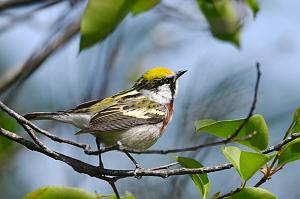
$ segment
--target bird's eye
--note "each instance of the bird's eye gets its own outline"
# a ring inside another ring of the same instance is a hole
[[[170,84],[172,81],[172,79],[170,78],[168,78],[164,81],[168,84]]]

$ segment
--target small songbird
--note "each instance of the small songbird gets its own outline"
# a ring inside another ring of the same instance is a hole
[[[171,120],[173,113],[173,103],[177,93],[178,87],[178,78],[187,71],[182,71],[174,72],[166,68],[156,67],[145,72],[136,82],[132,87],[106,98],[87,102],[81,104],[71,110],[54,112],[43,112],[27,113],[24,117],[31,120],[54,120],[72,124],[81,129],[75,134],[82,134],[89,133],[95,136],[98,148],[100,147],[100,143],[107,147],[120,144],[127,149],[131,149],[143,151],[152,146],[162,134]],[[102,164],[100,158],[100,165]]]

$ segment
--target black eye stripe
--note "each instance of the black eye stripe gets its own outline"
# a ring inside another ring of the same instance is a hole
[[[175,81],[174,77],[165,77],[167,78],[155,79],[151,81],[152,82],[146,80],[140,79],[134,86],[137,90],[146,89],[153,90],[157,90],[158,87],[164,85],[164,84],[168,84],[172,87],[175,88]]]

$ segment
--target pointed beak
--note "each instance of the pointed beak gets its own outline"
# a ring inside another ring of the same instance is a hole
[[[177,79],[185,73],[188,71],[186,70],[181,70],[183,71],[178,71],[174,74],[176,74],[176,79]]]

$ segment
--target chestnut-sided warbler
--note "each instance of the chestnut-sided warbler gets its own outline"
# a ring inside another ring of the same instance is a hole
[[[96,142],[109,146],[120,144],[128,149],[133,149],[142,151],[147,149],[155,143],[162,134],[172,118],[173,112],[173,102],[177,92],[178,84],[178,78],[187,71],[182,71],[174,72],[166,68],[156,67],[145,72],[136,82],[131,88],[125,90],[103,99],[95,100],[83,103],[72,109],[67,111],[60,111],[51,113],[41,112],[30,113],[23,116],[28,119],[39,120],[56,120],[61,122],[70,123],[81,129],[77,134],[82,134],[89,133],[96,136]]]

